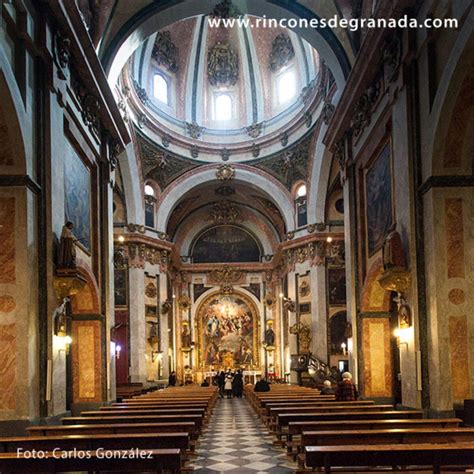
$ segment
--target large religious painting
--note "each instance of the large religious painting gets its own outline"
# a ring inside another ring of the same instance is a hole
[[[226,225],[220,225],[207,230],[199,236],[193,248],[193,263],[216,263],[239,262],[256,262],[260,261],[260,249],[255,239],[246,231],[236,226]]]
[[[367,237],[369,255],[371,255],[382,246],[385,238],[392,224],[392,184],[390,150],[390,143],[388,142],[383,148],[374,162],[366,174],[366,180],[365,184],[366,194]]]
[[[82,161],[70,143],[68,149],[65,155],[64,172],[65,204],[65,217],[66,221],[71,221],[74,225],[74,234],[79,241],[87,250],[91,250],[91,178],[89,170]]]
[[[327,273],[328,277],[328,297],[330,305],[346,305],[346,275],[345,268],[329,268]]]
[[[258,354],[258,316],[255,307],[247,297],[238,294],[228,295],[215,294],[208,297],[201,305],[198,311],[198,326],[200,366],[204,368],[225,368],[254,367],[259,365]]]

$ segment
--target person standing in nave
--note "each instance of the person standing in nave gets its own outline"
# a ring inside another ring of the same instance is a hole
[[[176,386],[177,380],[176,376],[176,372],[174,371],[169,375],[168,384],[168,385],[173,387]]]
[[[224,371],[221,371],[220,373],[216,375],[216,383],[219,389],[219,394],[221,398],[224,398],[224,391],[225,379],[225,375]]]
[[[238,398],[242,398],[244,385],[243,382],[243,378],[241,370],[239,368],[236,373],[234,377],[232,386],[233,392],[234,397]]]
[[[342,375],[342,381],[338,385],[336,392],[336,401],[356,401],[359,395],[357,389],[352,380],[352,376],[350,372],[344,372]]]
[[[330,381],[329,380],[325,380],[323,383],[323,387],[320,392],[323,395],[334,395],[335,393],[335,392]]]
[[[232,399],[233,377],[229,370],[225,377],[225,383],[224,387],[227,400],[228,399]]]

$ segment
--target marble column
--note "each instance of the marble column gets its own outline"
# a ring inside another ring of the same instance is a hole
[[[312,334],[312,353],[320,360],[324,362],[328,362],[327,328],[326,274],[326,270],[324,265],[315,266],[310,268],[311,288],[311,306],[312,320],[311,324]]]

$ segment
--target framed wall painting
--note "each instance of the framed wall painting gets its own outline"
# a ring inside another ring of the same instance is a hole
[[[381,247],[388,232],[393,222],[393,197],[392,180],[391,157],[391,146],[390,141],[387,141],[380,150],[374,161],[372,162],[365,175],[366,213],[366,221],[368,253],[371,255]]]

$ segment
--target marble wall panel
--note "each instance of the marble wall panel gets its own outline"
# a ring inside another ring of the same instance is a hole
[[[447,268],[448,278],[465,278],[464,253],[463,211],[463,203],[461,198],[447,198],[445,201],[445,225],[447,253]]]
[[[364,312],[384,312],[389,310],[390,304],[390,293],[384,290],[380,285],[378,281],[379,278],[383,272],[382,258],[378,257],[372,264],[368,272],[362,289],[361,300],[361,310]]]
[[[16,410],[16,387],[17,383],[16,338],[16,324],[0,325],[0,410]]]
[[[14,283],[16,279],[15,268],[15,219],[16,215],[15,208],[15,198],[11,197],[6,197],[4,198],[0,198],[0,221],[2,224],[0,227],[0,284],[7,284]]]
[[[449,316],[449,339],[451,359],[451,376],[453,397],[455,401],[462,401],[470,397],[469,362],[468,331],[467,320],[465,315],[461,316]]]
[[[364,318],[362,326],[363,337],[364,357],[363,363],[364,365],[364,396],[375,397],[388,397],[392,395],[392,366],[390,340],[391,335],[389,318]]]
[[[101,401],[102,397],[101,390],[101,364],[100,337],[100,326],[98,321],[75,321],[73,324],[73,370],[74,402],[92,402]]]

